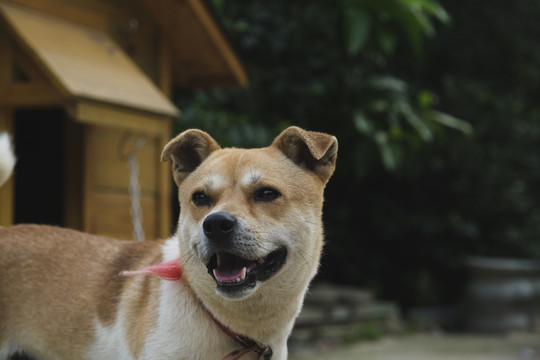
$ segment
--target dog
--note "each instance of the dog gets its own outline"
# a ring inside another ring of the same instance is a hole
[[[287,342],[310,282],[318,270],[323,243],[322,210],[324,189],[335,168],[338,145],[336,137],[291,126],[283,131],[269,147],[256,149],[222,148],[205,132],[193,129],[181,133],[164,147],[161,161],[171,161],[174,180],[178,186],[180,212],[176,234],[167,240],[141,242],[121,241],[62,228],[36,225],[18,225],[0,229],[0,359],[4,360],[16,353],[23,353],[35,359],[113,359],[117,360],[146,359],[264,359],[281,360],[287,358]]]

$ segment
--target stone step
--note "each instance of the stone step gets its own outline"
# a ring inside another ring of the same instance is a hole
[[[372,292],[368,290],[348,287],[325,285],[314,286],[306,297],[302,311],[297,319],[290,341],[290,346],[306,346],[307,344],[328,341],[338,343],[375,338],[387,333],[393,333],[401,331],[402,325],[400,312],[398,306],[392,303],[376,301]]]
[[[324,325],[334,325],[352,323],[366,321],[381,321],[399,319],[400,317],[399,309],[395,304],[386,302],[379,302],[370,304],[335,304],[331,306],[318,306],[310,304],[306,304],[303,309],[296,322],[296,328],[319,326]]]
[[[364,304],[374,302],[374,296],[372,292],[365,289],[346,286],[335,286],[328,284],[319,284],[312,287],[307,294],[305,300],[305,305],[323,305],[327,304],[331,305],[336,304]]]

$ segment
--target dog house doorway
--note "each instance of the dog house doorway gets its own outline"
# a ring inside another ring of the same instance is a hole
[[[17,158],[15,182],[15,200],[14,217],[15,223],[33,223],[63,226],[65,217],[65,157],[65,137],[66,113],[60,108],[33,109],[16,110],[14,114],[15,138],[15,150]]]

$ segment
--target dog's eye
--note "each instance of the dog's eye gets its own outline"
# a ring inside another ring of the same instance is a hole
[[[280,197],[281,197],[281,194],[276,190],[272,188],[268,187],[264,187],[264,188],[259,189],[254,193],[254,197],[255,201],[264,202],[270,202],[275,200]]]
[[[207,206],[211,204],[211,198],[201,191],[196,191],[198,192],[193,193],[192,198],[193,203],[197,206]]]

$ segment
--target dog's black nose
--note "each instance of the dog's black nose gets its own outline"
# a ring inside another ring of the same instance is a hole
[[[208,239],[212,241],[221,241],[229,239],[235,229],[237,221],[235,217],[230,214],[226,212],[217,212],[207,216],[203,223],[203,230]]]

